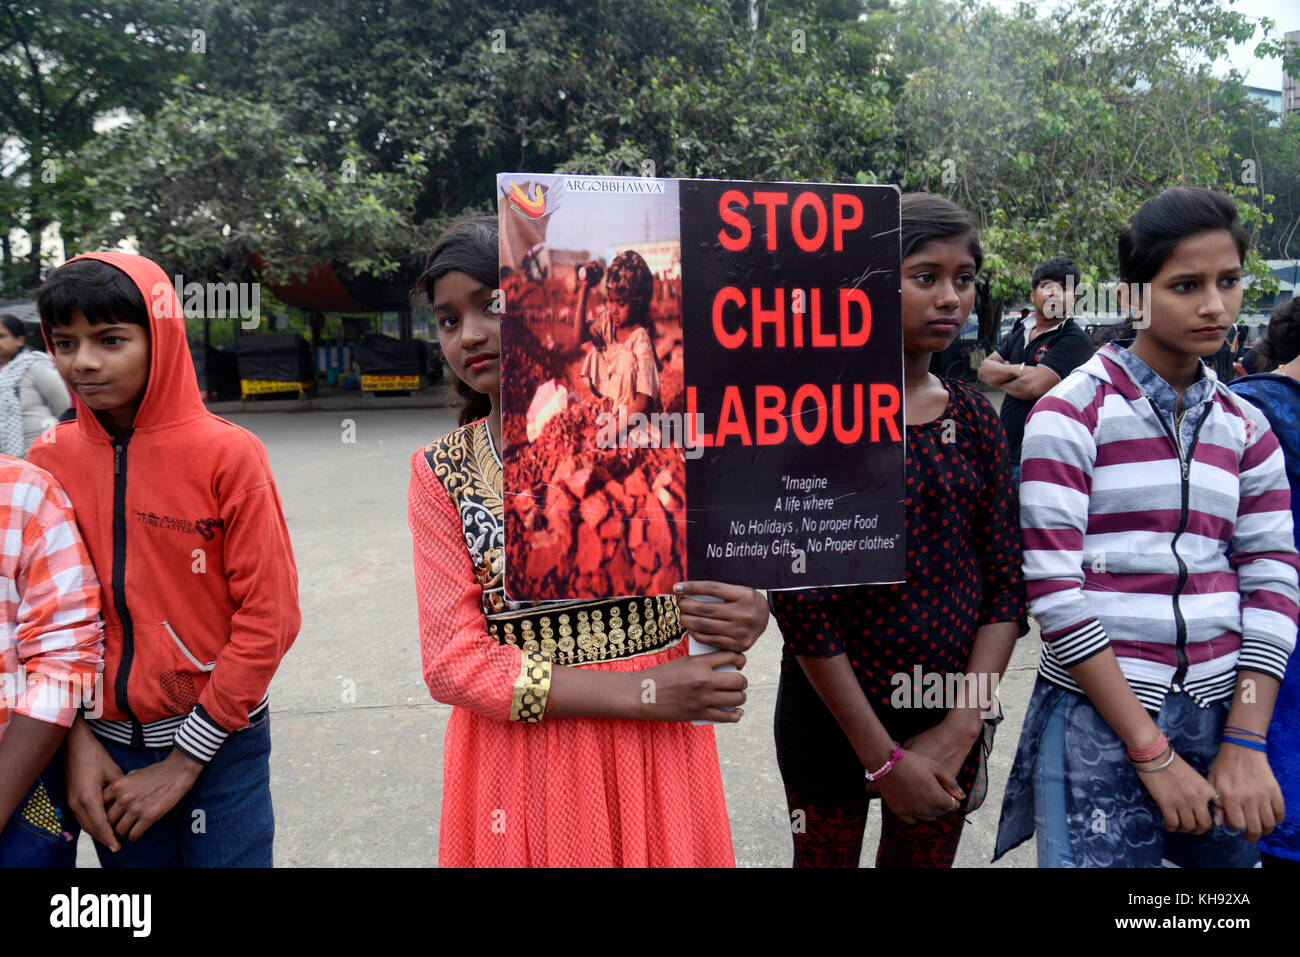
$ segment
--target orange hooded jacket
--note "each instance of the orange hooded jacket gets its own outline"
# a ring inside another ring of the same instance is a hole
[[[249,432],[208,412],[202,403],[186,338],[182,306],[162,268],[144,257],[118,253],[94,253],[77,259],[96,259],[124,271],[139,288],[149,313],[151,341],[150,374],[132,430],[116,442],[84,403],[75,421],[60,424],[34,443],[28,460],[55,475],[69,495],[103,590],[105,657],[103,720],[91,723],[104,736],[137,746],[176,746],[201,763],[210,760],[229,733],[249,725],[249,716],[264,701],[270,681],[301,626],[297,574],[281,503],[263,445]]]

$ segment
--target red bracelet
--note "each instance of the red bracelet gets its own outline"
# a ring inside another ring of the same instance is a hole
[[[1165,734],[1161,733],[1156,741],[1144,748],[1138,749],[1127,749],[1127,755],[1131,763],[1141,763],[1151,761],[1163,755],[1169,746],[1169,742]]]
[[[891,752],[890,759],[884,766],[875,772],[868,771],[864,769],[864,774],[867,780],[873,782],[882,777],[891,770],[896,763],[903,757],[904,753],[899,742],[893,742],[894,750]]]

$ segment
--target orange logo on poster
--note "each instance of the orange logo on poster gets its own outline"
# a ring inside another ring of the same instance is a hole
[[[532,197],[528,196],[527,192],[511,181],[510,188],[507,192],[505,197],[513,210],[530,219],[540,219],[545,213],[546,201],[539,184],[532,184]]]

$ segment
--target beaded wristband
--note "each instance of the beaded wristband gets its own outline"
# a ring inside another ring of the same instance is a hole
[[[1169,741],[1164,734],[1160,733],[1158,738],[1149,746],[1138,749],[1127,749],[1127,756],[1131,763],[1142,763],[1154,760],[1164,754],[1169,745]]]
[[[894,750],[891,752],[890,759],[885,765],[874,773],[864,769],[865,778],[869,781],[876,781],[890,771],[897,762],[903,757],[904,753],[899,743],[895,741],[893,744]]]
[[[1265,743],[1253,741],[1228,735],[1223,735],[1222,742],[1232,743],[1251,750],[1259,752],[1267,752],[1267,747]]]
[[[1266,735],[1261,733],[1252,731],[1248,729],[1241,728],[1233,726],[1225,726],[1225,731],[1231,731],[1245,734],[1249,736],[1256,737],[1262,740],[1267,740]]]

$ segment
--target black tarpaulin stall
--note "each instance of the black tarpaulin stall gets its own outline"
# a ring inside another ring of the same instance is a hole
[[[295,333],[247,335],[236,337],[235,349],[238,360],[241,397],[265,393],[302,392],[313,386],[314,374],[309,343],[300,335]]]
[[[401,340],[379,334],[368,334],[362,337],[357,356],[361,377],[361,390],[366,391],[418,391],[428,379],[432,365],[432,351],[427,343],[421,340]]]
[[[236,398],[240,393],[240,379],[237,356],[233,350],[207,346],[202,341],[190,340],[189,347],[199,387],[208,393],[207,397],[209,401],[215,401]]]

